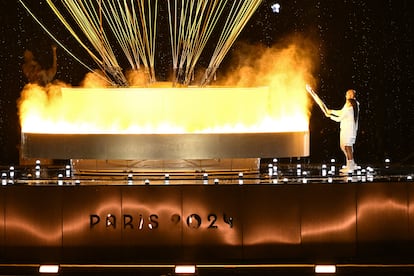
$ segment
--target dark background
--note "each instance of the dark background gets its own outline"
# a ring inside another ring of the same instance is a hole
[[[360,123],[355,155],[357,163],[378,163],[389,157],[393,163],[410,164],[414,163],[414,133],[412,125],[414,123],[413,20],[414,12],[410,9],[408,0],[380,0],[376,1],[344,0],[322,1],[307,0],[289,1],[271,1],[265,0],[261,5],[240,36],[238,41],[253,43],[260,43],[269,47],[276,44],[287,36],[297,34],[314,40],[318,45],[319,66],[314,76],[320,81],[316,90],[329,107],[340,109],[344,102],[344,92],[349,88],[356,89],[361,106]],[[19,154],[20,134],[16,102],[26,81],[21,71],[24,49],[31,49],[37,58],[45,67],[51,65],[51,46],[54,42],[22,7],[17,1],[1,1],[0,6],[1,19],[0,74],[0,165],[18,164]],[[316,105],[312,112],[310,125],[311,139],[311,162],[328,161],[332,156],[342,161],[343,157],[338,145],[338,124],[324,117]],[[73,53],[88,65],[94,67],[94,63],[55,18],[49,7],[45,1],[25,1],[35,14],[52,33]],[[58,47],[58,70],[56,78],[72,85],[78,85],[88,71],[73,58],[62,49]],[[160,27],[157,39],[157,57],[156,64],[157,78],[163,80],[169,73],[171,66],[168,31],[166,27]],[[159,22],[162,26],[167,21],[165,7],[160,6]],[[280,13],[274,13],[270,6],[276,2],[281,3]],[[230,59],[232,50],[222,64]]]

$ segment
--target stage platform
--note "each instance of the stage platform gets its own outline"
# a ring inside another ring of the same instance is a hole
[[[59,264],[60,272],[66,275],[77,275],[82,272],[121,275],[126,272],[143,275],[165,275],[172,273],[176,264],[194,264],[200,274],[217,273],[222,275],[228,272],[247,275],[251,272],[267,275],[278,273],[286,275],[313,275],[316,264],[333,264],[339,273],[365,275],[380,275],[387,270],[393,276],[395,272],[414,273],[414,255],[409,253],[414,245],[414,167],[410,165],[386,164],[364,165],[352,175],[339,175],[339,163],[311,164],[307,159],[261,159],[257,171],[223,170],[194,171],[114,170],[95,169],[74,172],[71,159],[26,166],[1,166],[0,209],[0,270],[12,275],[36,274],[40,264]]]
[[[333,264],[339,272],[350,275],[356,272],[372,273],[380,269],[405,269],[412,274],[414,266],[414,256],[411,252],[414,245],[414,181],[351,183],[337,182],[330,184],[311,181],[305,184],[293,180],[285,184],[222,185],[112,185],[108,180],[107,185],[81,185],[26,182],[19,182],[0,187],[0,270],[15,269],[11,274],[38,274],[32,271],[41,264],[59,264],[60,272],[66,275],[74,275],[83,271],[120,274],[127,269],[136,274],[149,275],[161,269],[161,275],[172,273],[176,264],[194,264],[200,273],[225,273],[231,267],[242,274],[254,271],[285,269],[280,273],[285,275],[303,270],[301,275],[313,275],[315,264]]]

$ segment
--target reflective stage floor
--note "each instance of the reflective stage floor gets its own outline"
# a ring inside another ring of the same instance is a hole
[[[352,182],[400,182],[413,181],[414,173],[414,164],[394,164],[387,162],[380,164],[359,164],[352,174],[344,174],[340,172],[341,164],[333,160],[326,163],[311,163],[306,159],[291,159],[258,159],[257,164],[246,166],[234,167],[229,169],[217,167],[207,168],[199,167],[179,169],[141,167],[125,165],[108,166],[92,165],[88,164],[81,167],[74,164],[73,160],[60,160],[45,164],[40,161],[30,165],[14,166],[0,166],[1,185],[24,184],[73,185],[177,185],[192,184],[211,185],[234,184],[238,185],[249,184],[298,184],[327,183],[338,184]]]
[[[296,159],[262,159],[257,169],[231,170],[152,170],[132,168],[78,168],[71,161],[42,162],[21,166],[5,166],[1,168],[2,182],[0,201],[4,209],[0,214],[0,275],[38,275],[39,264],[48,259],[60,264],[60,275],[174,275],[174,265],[189,257],[197,266],[195,275],[315,275],[315,265],[319,262],[336,264],[336,275],[414,275],[413,237],[414,197],[413,166],[388,163],[380,164],[363,164],[351,175],[338,174],[341,165],[337,162],[318,164]],[[130,223],[140,221],[140,214],[156,216],[154,232],[145,219],[144,229]],[[113,227],[110,219],[104,219],[109,213],[111,220],[117,218],[117,228]],[[213,228],[207,227],[212,217],[218,219]],[[199,226],[188,218],[200,218]],[[173,223],[174,227],[163,228]],[[186,256],[183,260],[175,256]]]

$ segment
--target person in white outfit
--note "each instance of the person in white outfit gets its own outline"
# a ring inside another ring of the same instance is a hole
[[[358,101],[356,99],[356,91],[351,89],[346,91],[346,96],[345,94],[346,102],[341,110],[327,110],[327,116],[333,120],[340,123],[340,145],[341,149],[344,153],[346,158],[346,166],[340,171],[343,173],[352,173],[356,167],[355,160],[354,162],[353,146],[355,143],[358,129],[359,105]]]

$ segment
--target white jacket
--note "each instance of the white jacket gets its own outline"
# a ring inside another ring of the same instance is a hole
[[[340,122],[341,136],[343,136],[355,139],[357,134],[358,126],[358,120],[354,121],[354,111],[352,105],[349,105],[345,104],[341,110],[331,110],[331,113],[330,118],[336,122]],[[358,107],[359,110],[359,104],[357,101]]]

